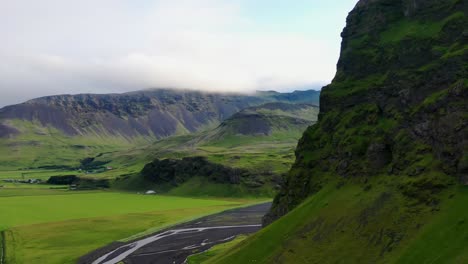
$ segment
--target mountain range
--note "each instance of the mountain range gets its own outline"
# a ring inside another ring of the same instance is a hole
[[[185,135],[215,128],[234,115],[244,115],[245,119],[253,120],[254,116],[246,116],[240,112],[246,108],[274,102],[319,104],[319,92],[313,90],[288,93],[280,93],[272,91],[258,92],[251,94],[228,94],[162,89],[154,89],[121,94],[90,94],[50,96],[31,100],[21,104],[9,106],[0,109],[0,140],[1,150],[5,153],[0,161],[0,166],[12,168],[18,167],[22,168],[64,165],[77,165],[80,159],[106,152],[146,145],[156,140],[179,135]],[[261,126],[259,133],[269,133],[266,129],[268,124],[260,122]],[[264,120],[266,116],[257,116],[257,120]]]
[[[21,104],[9,106],[0,109],[0,136],[5,137],[20,133],[20,129],[16,128],[10,121],[15,120],[34,122],[43,127],[52,127],[69,136],[85,135],[89,134],[102,135],[122,136],[130,140],[137,137],[161,138],[179,134],[195,132],[205,127],[218,124],[235,113],[247,107],[269,102],[305,102],[318,104],[318,91],[296,91],[292,93],[260,92],[251,95],[233,94],[207,93],[195,91],[181,91],[162,89],[158,89],[119,94],[105,94],[101,95],[93,94],[67,95],[50,96],[31,100]]]

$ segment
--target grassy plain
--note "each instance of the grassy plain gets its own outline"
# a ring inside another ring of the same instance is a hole
[[[197,199],[166,196],[149,196],[125,193],[103,192],[96,191],[85,193],[48,189],[50,193],[41,195],[0,197],[0,230],[5,230],[6,258],[6,263],[73,263],[80,256],[92,250],[117,240],[122,239],[147,230],[166,226],[200,216],[217,212],[252,202],[252,200],[219,200]]]

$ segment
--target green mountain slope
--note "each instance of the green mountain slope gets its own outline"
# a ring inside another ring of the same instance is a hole
[[[322,90],[319,122],[305,131],[296,151],[296,161],[286,178],[269,214],[265,218],[266,228],[241,244],[225,257],[216,259],[217,263],[468,263],[468,214],[462,208],[468,198],[468,145],[467,140],[468,48],[468,2],[460,0],[361,0],[349,15],[343,35],[342,49],[336,76],[331,84]]]
[[[76,166],[80,159],[106,152],[138,146],[147,145],[156,140],[176,135],[189,134],[217,126],[226,119],[245,108],[269,102],[301,102],[305,99],[312,103],[318,103],[318,91],[305,91],[289,93],[261,92],[252,95],[207,93],[192,91],[180,91],[160,89],[118,94],[93,95],[93,94],[53,96],[35,99],[21,104],[0,108],[0,168],[9,169],[60,165]]]
[[[208,263],[346,263],[466,263],[468,259],[467,242],[468,230],[466,222],[468,213],[463,209],[468,201],[468,189],[459,187],[440,197],[443,201],[438,206],[437,213],[424,205],[414,205],[412,201],[401,195],[398,189],[392,190],[387,187],[376,187],[372,190],[365,190],[357,185],[349,184],[338,189],[330,183],[289,213],[231,250],[227,255]],[[394,180],[389,177],[388,181]]]

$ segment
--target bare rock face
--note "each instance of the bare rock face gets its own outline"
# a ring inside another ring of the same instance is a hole
[[[468,48],[468,39],[465,31],[468,24],[468,2],[447,0],[360,0],[347,19],[347,25],[342,34],[342,47],[336,75],[332,83],[322,89],[319,122],[305,132],[296,149],[296,162],[285,180],[285,184],[275,199],[270,213],[265,219],[266,224],[289,211],[303,201],[306,197],[320,189],[331,173],[340,179],[351,179],[371,177],[388,173],[402,177],[425,177],[430,172],[451,177],[461,183],[467,183],[468,125],[466,118],[468,111]]]

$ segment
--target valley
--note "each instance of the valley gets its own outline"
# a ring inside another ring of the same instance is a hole
[[[294,161],[294,148],[303,130],[317,121],[318,107],[304,97],[298,99],[278,93],[268,93],[268,96],[286,96],[288,102],[278,101],[246,107],[223,120],[191,133],[176,134],[162,138],[114,135],[95,133],[69,134],[50,123],[46,124],[37,119],[10,119],[2,121],[17,130],[18,134],[4,136],[1,141],[3,153],[0,159],[0,210],[2,217],[0,224],[4,241],[4,263],[72,263],[91,251],[117,241],[124,241],[153,233],[178,223],[229,209],[270,200],[281,182],[281,178]],[[183,168],[183,176],[181,171],[163,181],[152,176],[163,172],[162,168],[148,169],[155,161],[173,164],[164,168],[169,172],[177,168]],[[225,177],[226,173],[230,173],[238,179],[233,181]],[[154,190],[157,195],[144,195],[149,190]],[[202,171],[195,170],[196,166],[203,166]],[[255,224],[261,224],[260,214]],[[177,164],[185,160],[185,165]]]
[[[103,263],[110,264],[122,261],[133,263],[152,263],[157,257],[158,263],[182,263],[190,256],[202,253],[216,245],[231,242],[236,236],[245,236],[258,231],[261,227],[261,219],[270,207],[271,203],[265,203],[237,209],[233,209],[201,218],[185,223],[178,225],[145,237],[124,243],[115,243],[106,247],[99,249],[81,258],[77,263],[94,263],[98,264]]]
[[[402,263],[468,263],[468,82],[468,2],[462,0],[356,0],[341,34],[341,48],[333,80],[321,90],[236,92],[161,88],[111,94],[84,94],[47,96],[0,108],[0,264],[62,263],[158,263],[221,264],[254,263]],[[276,81],[280,73],[273,70],[248,87],[286,82],[283,89],[296,87],[302,77],[291,72]],[[274,55],[274,65],[263,64],[267,70],[283,63]],[[246,67],[248,61],[234,61]]]
[[[40,189],[27,188],[33,194],[27,194],[21,190],[15,194],[10,191],[7,197],[0,197],[1,201],[0,208],[2,215],[1,226],[5,248],[4,263],[75,263],[79,257],[93,250],[119,240],[123,240],[153,232],[175,224],[188,221],[202,216],[253,203],[257,203],[266,199],[198,198],[199,199],[157,195],[153,196],[133,193],[121,193],[113,191],[83,191],[73,192],[65,190],[53,190],[44,186]]]

